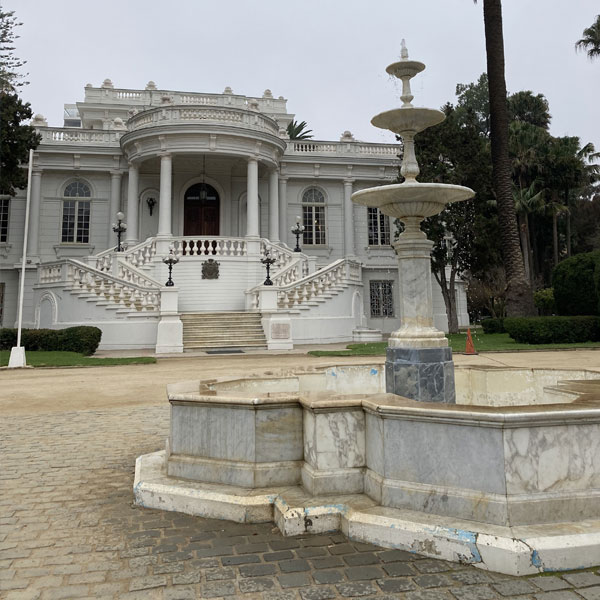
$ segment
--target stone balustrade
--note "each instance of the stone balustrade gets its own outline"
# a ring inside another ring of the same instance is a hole
[[[279,126],[274,120],[260,113],[246,110],[240,108],[196,105],[183,106],[179,105],[167,105],[162,107],[145,110],[131,117],[126,125],[130,132],[150,127],[171,124],[180,124],[215,123],[229,125],[251,130],[265,132],[279,137]]]
[[[234,257],[247,256],[247,247],[246,240],[242,238],[220,237],[216,236],[210,237],[186,236],[184,237],[176,237],[172,239],[171,245],[177,257],[186,256],[200,256],[207,255],[225,257],[229,256]]]
[[[356,142],[337,142],[323,141],[301,140],[291,140],[287,142],[286,155],[315,155],[338,156],[365,156],[387,157],[395,161],[401,151],[401,146],[394,144],[383,144]]]
[[[87,146],[108,146],[118,148],[120,147],[120,138],[126,131],[67,128],[48,127],[36,128],[42,139],[41,144],[60,145],[69,145],[73,144]]]

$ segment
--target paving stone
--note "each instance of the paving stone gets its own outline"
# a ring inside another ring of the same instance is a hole
[[[362,597],[371,595],[376,593],[377,589],[370,583],[341,583],[336,585],[337,590],[342,596],[347,597]]]
[[[63,600],[69,598],[81,598],[87,595],[89,587],[85,585],[74,585],[72,586],[68,585],[66,586],[61,586],[47,589],[42,591],[41,600]]]
[[[336,556],[331,556],[315,559],[310,560],[311,565],[315,569],[326,569],[334,567],[339,567],[344,565],[344,564],[341,558]]]
[[[332,541],[331,537],[327,536],[316,535],[312,535],[306,538],[300,538],[300,545],[304,547],[313,546],[328,546],[333,545],[333,541]]]
[[[319,587],[314,587],[304,588],[299,591],[302,600],[327,600],[332,599],[338,597],[336,592],[333,588],[321,586]]]
[[[440,590],[417,590],[406,593],[403,600],[454,600],[449,594],[448,592]]]
[[[271,562],[290,559],[294,558],[294,553],[289,550],[282,550],[282,551],[267,553],[263,554],[262,557],[265,562]]]
[[[566,589],[572,586],[557,575],[546,576],[540,575],[542,576],[531,577],[526,580],[533,584],[537,588],[544,591],[552,591]]]
[[[224,566],[233,565],[240,565],[245,564],[260,563],[260,557],[256,555],[252,555],[248,555],[234,556],[229,556],[221,558],[221,562]]]
[[[201,587],[201,591],[200,596],[204,598],[212,598],[228,596],[235,596],[236,591],[234,583],[230,581],[213,581],[205,583]]]
[[[272,579],[262,578],[253,578],[249,579],[244,579],[239,581],[239,588],[242,593],[254,593],[263,592],[270,589],[274,587],[274,582]]]
[[[383,592],[394,592],[392,593],[410,591],[416,589],[416,585],[408,578],[388,578],[377,580],[377,583]]]
[[[380,560],[385,563],[389,562],[393,562],[410,561],[415,560],[416,556],[415,554],[406,551],[400,550],[389,550],[385,551],[376,553]]]
[[[204,574],[207,581],[231,579],[235,579],[235,571],[230,568],[218,568],[216,569],[210,569],[205,571]]]
[[[354,554],[356,549],[349,543],[340,544],[334,545],[328,548],[330,553],[333,555]]]
[[[285,589],[286,588],[306,586],[311,585],[311,580],[308,574],[304,573],[297,572],[295,573],[288,573],[282,574],[277,576],[280,586]]]
[[[153,567],[153,573],[156,575],[161,574],[165,574],[180,573],[184,571],[185,566],[185,562],[179,562],[177,563],[171,563],[163,565],[157,565]]]
[[[452,584],[450,580],[447,576],[438,574],[429,574],[425,575],[421,575],[414,578],[415,583],[422,588],[446,587]]]
[[[274,574],[276,571],[276,567],[270,563],[268,564],[248,565],[244,565],[239,568],[240,575],[243,577],[256,577],[270,575]]]
[[[534,593],[538,590],[526,580],[513,579],[506,581],[492,584],[494,589],[502,596],[508,596],[528,594]]]
[[[172,578],[173,584],[178,585],[188,585],[192,584],[199,583],[202,577],[202,573],[199,571],[195,571],[190,573],[174,574]]]
[[[409,563],[403,562],[396,562],[394,563],[389,563],[381,565],[383,569],[390,577],[400,577],[411,576],[415,574],[415,570]]]
[[[415,561],[414,565],[421,573],[425,573],[429,574],[433,573],[437,573],[446,571],[451,570],[451,565],[445,561],[441,561],[433,559],[425,559],[423,560]]]
[[[191,587],[175,586],[177,587],[166,588],[164,591],[164,600],[196,600],[197,597],[195,589]]]
[[[490,583],[494,580],[486,572],[473,568],[453,572],[449,574],[452,579],[466,585]]]
[[[370,543],[360,542],[353,542],[353,545],[357,551],[362,552],[368,552],[379,551],[380,549],[381,548]]]
[[[357,581],[371,579],[378,579],[384,577],[384,573],[380,567],[372,566],[360,566],[358,567],[354,567],[350,569],[345,569],[345,574],[348,580],[353,581]]]
[[[495,600],[499,598],[499,595],[490,587],[484,584],[482,585],[477,584],[473,585],[469,585],[464,587],[451,589],[451,593],[459,600]]]
[[[563,579],[572,585],[577,588],[584,587],[588,587],[596,585],[600,585],[600,576],[592,572],[582,572],[578,573],[568,573],[563,575]]]
[[[576,591],[586,600],[600,600],[600,586],[595,586],[593,587],[584,588],[580,588]]]
[[[132,579],[129,588],[130,591],[135,591],[148,589],[165,586],[167,582],[166,577],[161,575],[157,576],[150,576]]]
[[[338,583],[344,580],[344,574],[339,570],[320,570],[311,574],[316,583],[323,584],[329,584]]]
[[[323,556],[327,556],[329,553],[327,548],[323,547],[306,547],[304,548],[299,548],[295,550],[296,555],[301,558],[311,558]]]
[[[299,572],[311,570],[307,561],[303,559],[294,559],[292,560],[282,561],[278,563],[280,570],[284,573]]]
[[[263,595],[264,600],[296,600],[297,596],[295,591],[291,590],[284,590],[286,591],[264,592]]]
[[[557,591],[544,592],[534,595],[535,600],[581,600],[582,596],[572,591],[568,590],[561,590]],[[524,598],[522,595],[518,598]]]
[[[234,549],[237,554],[251,554],[264,552],[268,552],[270,547],[265,543],[249,543],[247,544],[234,545]]]
[[[379,558],[375,554],[366,552],[361,554],[355,554],[345,555],[343,558],[346,563],[350,566],[359,566],[366,565],[379,564],[380,562]]]

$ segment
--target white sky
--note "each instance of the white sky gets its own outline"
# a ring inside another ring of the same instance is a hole
[[[28,61],[29,84],[20,94],[54,126],[62,126],[63,104],[82,100],[86,82],[98,86],[109,76],[116,87],[141,88],[152,78],[160,89],[221,93],[227,84],[240,94],[261,96],[265,88],[288,99],[288,111],[307,121],[316,139],[337,140],[346,128],[363,141],[394,142],[393,136],[370,125],[372,115],[399,106],[399,85],[385,73],[385,66],[399,58],[401,38],[405,38],[411,58],[424,62],[428,68],[413,80],[414,105],[437,107],[455,99],[455,84],[474,82],[486,68],[482,3],[469,0],[177,0],[1,0],[4,10],[15,10],[23,25],[18,29],[17,56]],[[551,131],[554,135],[576,135],[600,149],[600,59],[592,63],[585,54],[575,52],[574,44],[600,11],[599,0],[503,0],[507,90],[529,90],[546,95],[552,116]]]

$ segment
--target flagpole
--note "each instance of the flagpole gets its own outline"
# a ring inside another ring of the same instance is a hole
[[[11,368],[26,367],[25,350],[21,345],[22,323],[24,296],[24,291],[27,248],[31,192],[31,184],[33,161],[33,149],[29,150],[28,178],[26,200],[25,220],[23,244],[22,261],[20,278],[18,314],[17,341],[17,345],[11,349],[11,352],[8,367]]]

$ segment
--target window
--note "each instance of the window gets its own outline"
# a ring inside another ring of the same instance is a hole
[[[370,283],[370,297],[371,317],[394,317],[393,289],[393,281],[389,280],[372,280]]]
[[[64,199],[63,204],[62,230],[61,241],[64,243],[89,243],[90,215],[90,202],[91,192],[89,186],[83,182],[76,181],[68,184],[65,189],[63,196],[70,199]]]
[[[0,242],[7,242],[8,236],[9,207],[9,198],[2,198],[0,201]]]
[[[304,245],[322,245],[326,244],[325,218],[325,198],[322,192],[316,188],[309,188],[303,193],[302,197],[303,225],[304,227],[303,240]]]
[[[383,246],[390,245],[390,236],[389,217],[381,213],[379,209],[371,207],[368,207],[368,246]]]

